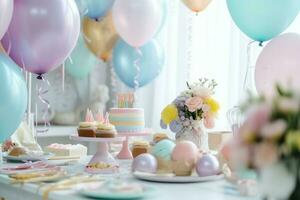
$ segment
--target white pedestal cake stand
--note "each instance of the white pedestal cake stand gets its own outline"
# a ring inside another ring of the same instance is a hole
[[[126,138],[123,142],[122,148],[118,155],[117,156],[118,159],[133,159],[133,156],[131,150],[129,148],[129,138],[132,137],[137,137],[148,136],[152,134],[153,132],[153,130],[149,129],[144,129],[143,131],[135,132],[118,132],[118,135],[126,137]]]
[[[113,173],[118,172],[118,164],[114,157],[109,153],[108,148],[108,143],[113,142],[120,142],[125,140],[125,137],[120,137],[120,136],[112,138],[102,138],[84,137],[80,137],[77,135],[74,135],[70,136],[71,141],[72,140],[84,142],[94,142],[98,143],[97,147],[97,151],[88,164],[92,164],[102,162],[110,164],[115,167],[104,169],[96,169],[86,168],[85,172],[92,173]]]

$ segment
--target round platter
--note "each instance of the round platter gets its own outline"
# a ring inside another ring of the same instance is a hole
[[[26,155],[14,156],[6,155],[8,154],[3,155],[3,158],[10,161],[20,162],[35,161],[47,160],[55,155],[51,153],[45,153],[42,155]]]
[[[121,136],[147,136],[152,134],[153,132],[153,130],[148,128],[146,128],[142,131],[134,132],[118,132],[118,135]]]
[[[154,182],[169,183],[194,183],[201,182],[216,181],[224,178],[224,175],[222,174],[216,175],[214,176],[200,177],[196,175],[188,176],[176,176],[173,174],[154,174],[139,172],[134,172],[133,175],[136,178],[142,180]]]
[[[127,200],[140,199],[145,197],[152,196],[155,192],[156,194],[156,189],[152,187],[146,186],[143,188],[143,192],[126,193],[122,192],[108,191],[102,191],[99,189],[90,189],[80,190],[79,193],[84,196],[98,199],[98,198],[102,199],[121,200]]]
[[[77,141],[95,142],[104,142],[102,143],[111,142],[117,142],[124,141],[125,139],[125,137],[121,137],[119,136],[112,138],[104,138],[88,137],[80,137],[77,135],[72,135],[71,134],[70,139]]]

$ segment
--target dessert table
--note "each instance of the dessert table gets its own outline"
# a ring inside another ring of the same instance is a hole
[[[212,182],[195,183],[185,184],[172,184],[148,182],[137,180],[130,174],[130,165],[131,161],[119,160],[120,164],[120,173],[111,175],[100,175],[101,177],[109,179],[118,178],[130,181],[135,181],[144,185],[153,186],[156,190],[155,194],[143,199],[150,200],[180,200],[188,198],[190,200],[206,199],[213,200],[259,200],[259,197],[246,197],[240,196],[238,192],[233,185],[230,184],[223,180]],[[37,183],[14,184],[12,185],[6,175],[0,175],[0,198],[3,198],[7,200],[14,200],[18,199],[27,200],[35,200],[42,199],[43,192],[40,189],[42,185],[48,183]],[[49,199],[56,200],[64,200],[68,199],[77,200],[86,200],[90,198],[81,196],[75,191],[70,190],[68,191],[55,191],[50,193]],[[66,170],[71,173],[84,172],[84,167],[91,157],[89,156],[82,159],[75,165],[65,166]],[[16,165],[8,163],[3,165],[5,166]]]

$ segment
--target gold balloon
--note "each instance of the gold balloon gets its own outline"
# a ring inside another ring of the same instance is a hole
[[[94,20],[86,17],[83,21],[83,31],[85,38],[85,44],[86,42],[88,48],[99,58],[106,62],[107,61],[111,59],[112,51],[115,44],[118,38],[115,28],[113,24],[112,15],[110,14],[104,18],[99,21]]]
[[[203,11],[211,2],[211,0],[182,0],[183,3],[190,9],[194,12],[198,12],[196,13]]]
[[[6,53],[1,43],[0,44],[0,53]]]

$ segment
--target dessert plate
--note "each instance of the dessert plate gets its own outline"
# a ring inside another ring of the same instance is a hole
[[[55,155],[51,153],[45,153],[42,155],[23,155],[17,156],[3,155],[3,159],[4,158],[9,161],[21,162],[32,161],[36,161],[47,160]]]
[[[188,176],[176,176],[173,174],[155,174],[140,172],[134,172],[133,175],[136,178],[142,180],[154,182],[171,183],[192,183],[201,182],[216,181],[224,178],[224,175],[222,174],[212,176],[200,177],[195,174],[196,175]]]
[[[119,192],[107,190],[102,190],[88,189],[80,190],[79,193],[84,196],[97,199],[101,199],[118,200],[124,200],[139,199],[144,198],[150,196],[154,194],[156,190],[153,187],[145,186],[142,192]]]

